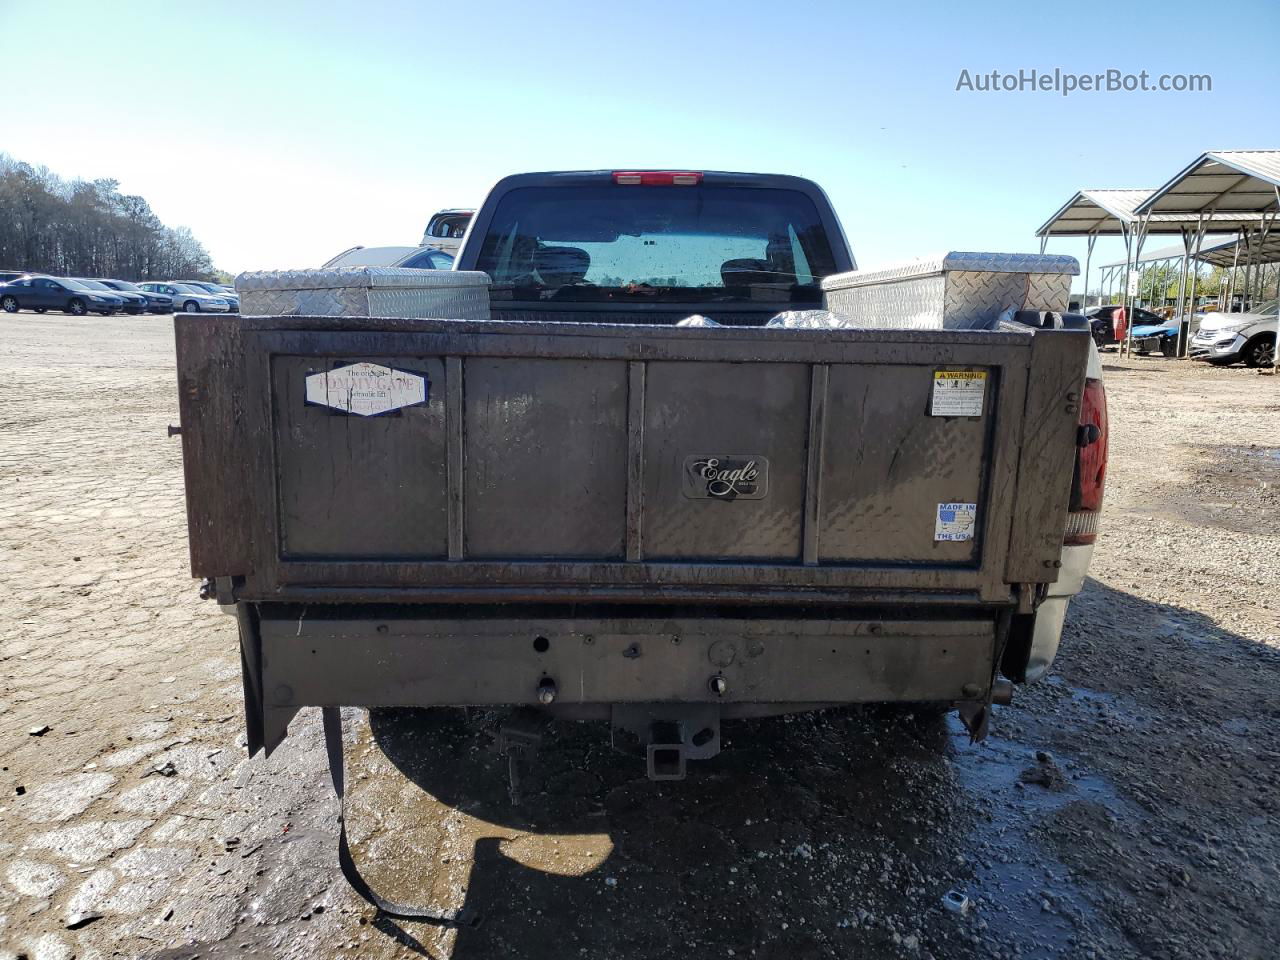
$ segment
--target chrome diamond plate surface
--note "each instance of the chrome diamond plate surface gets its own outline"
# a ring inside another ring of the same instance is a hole
[[[1059,312],[1065,311],[1069,306],[1071,280],[1069,275],[1034,274],[1029,274],[1029,282],[1025,304],[1023,309]]]
[[[934,258],[874,271],[858,271],[829,277],[822,283],[827,308],[847,315],[861,327],[893,329],[968,329],[988,327],[1006,309],[1064,311],[1068,303],[1071,277],[1079,272],[1075,258],[1063,256],[953,252]]]
[[[940,273],[872,284],[850,286],[828,290],[824,295],[826,306],[834,312],[848,315],[858,327],[932,330],[940,327],[945,299],[945,279]]]
[[[235,286],[238,292],[272,290],[320,289],[327,288],[375,288],[390,287],[425,288],[488,287],[490,278],[482,272],[360,266],[343,268],[282,270],[245,272],[237,276]]]
[[[477,272],[431,271],[396,268],[359,267],[331,270],[266,271],[241,274],[235,282],[241,297],[241,312],[247,315],[390,317],[483,320],[490,319],[487,275]]]
[[[1074,257],[1061,255],[975,252],[950,252],[874,270],[855,271],[829,276],[822,281],[823,291],[839,290],[849,287],[878,284],[954,271],[1063,274],[1078,275],[1080,266]]]

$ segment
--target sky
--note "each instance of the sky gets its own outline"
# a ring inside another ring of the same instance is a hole
[[[446,2],[102,2],[98,0],[0,0],[5,119],[0,150],[70,178],[115,178],[124,192],[143,195],[164,223],[191,227],[222,270],[314,267],[352,245],[416,245],[430,214],[439,208],[478,205],[497,178],[534,170],[652,168],[787,173],[813,178],[828,191],[863,268],[946,250],[1036,251],[1035,229],[1082,187],[1158,187],[1206,150],[1280,148],[1280,2],[1243,0],[1224,6],[1168,0],[1150,8],[1112,2],[955,4],[686,0],[682,3]],[[963,74],[1071,71],[1211,75],[1212,92],[988,92],[956,89]],[[1053,240],[1048,251],[1083,256],[1084,240]],[[1120,256],[1118,242],[1099,241],[1094,264]]]

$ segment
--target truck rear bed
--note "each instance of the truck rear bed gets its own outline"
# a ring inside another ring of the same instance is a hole
[[[193,574],[214,580],[220,601],[241,601],[252,741],[271,748],[302,704],[537,703],[550,677],[558,705],[709,699],[746,704],[897,699],[959,699],[991,684],[998,618],[1054,579],[1065,526],[1088,334],[1080,331],[799,330],[297,317],[179,317],[176,326]],[[725,691],[708,691],[711,675],[727,679]]]

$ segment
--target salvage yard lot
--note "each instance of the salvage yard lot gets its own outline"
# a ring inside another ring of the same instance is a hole
[[[1085,593],[1073,604],[1055,675],[998,711],[990,741],[971,747],[957,725],[885,711],[852,711],[725,725],[726,752],[679,783],[649,783],[639,762],[610,752],[604,727],[563,724],[541,752],[520,808],[511,808],[491,712],[348,712],[352,839],[369,876],[396,899],[469,907],[485,918],[479,927],[455,930],[375,919],[337,873],[334,815],[316,714],[305,712],[272,759],[245,760],[235,627],[188,579],[179,441],[164,429],[177,421],[171,318],[82,319],[22,314],[0,321],[0,957],[591,957],[753,956],[760,957],[1274,957],[1280,921],[1280,382],[1252,372],[1156,359],[1104,357],[1112,422],[1111,472],[1102,538]],[[974,901],[966,914],[944,910],[941,897],[956,888]]]

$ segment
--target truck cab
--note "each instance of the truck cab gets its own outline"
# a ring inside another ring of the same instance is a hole
[[[696,313],[725,324],[761,326],[780,311],[821,307],[823,277],[856,269],[847,240],[825,194],[814,182],[794,176],[713,172],[641,171],[588,171],[515,175],[498,182],[479,211],[459,255],[456,270],[481,270],[492,278],[490,294],[494,319],[671,323]]]

